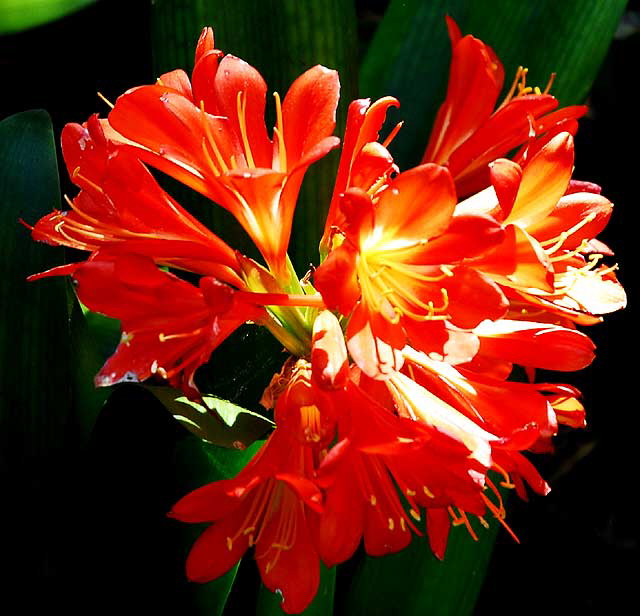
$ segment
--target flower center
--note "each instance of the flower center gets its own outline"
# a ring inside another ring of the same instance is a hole
[[[449,305],[447,289],[436,284],[453,275],[446,265],[434,266],[419,266],[405,263],[394,257],[398,251],[368,251],[361,253],[358,263],[357,271],[361,286],[364,301],[390,322],[395,324],[404,316],[418,321],[435,320],[445,320],[450,317],[445,313]]]

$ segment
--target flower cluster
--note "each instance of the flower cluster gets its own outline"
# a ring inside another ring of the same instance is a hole
[[[504,101],[497,103],[505,74],[492,49],[448,21],[453,50],[449,88],[420,165],[400,173],[388,148],[399,126],[384,139],[379,136],[394,98],[352,101],[317,268],[300,280],[286,255],[298,193],[307,168],[340,144],[333,134],[339,89],[338,73],[317,65],[297,78],[282,101],[275,93],[276,124],[271,135],[264,125],[267,86],[254,67],[215,48],[212,29],[205,29],[198,41],[192,78],[178,69],[120,96],[105,120],[93,115],[84,125],[67,125],[62,134],[63,154],[72,179],[80,190],[66,211],[55,211],[34,224],[33,238],[89,252],[88,259],[33,276],[71,275],[84,306],[122,321],[122,341],[95,379],[98,386],[129,380],[162,379],[195,400],[201,396],[193,375],[223,340],[245,322],[268,328],[290,354],[265,391],[261,403],[273,410],[276,427],[257,454],[237,477],[201,487],[178,502],[170,515],[185,522],[210,523],[187,557],[188,578],[203,582],[224,574],[252,547],[265,586],[282,593],[285,612],[301,612],[316,594],[321,560],[328,567],[350,558],[362,540],[368,554],[380,555],[404,549],[415,535],[427,534],[434,555],[443,558],[450,525],[464,524],[473,537],[489,515],[506,522],[499,486],[544,494],[550,489],[522,452],[549,450],[559,425],[584,426],[580,393],[570,385],[536,381],[535,369],[574,371],[591,363],[595,346],[576,326],[591,325],[626,303],[612,266],[601,263],[612,252],[596,238],[610,217],[612,205],[594,184],[572,180],[575,131],[584,106],[561,108],[551,94],[527,86],[521,69]],[[187,212],[157,183],[148,166],[175,178],[230,212],[248,233],[265,261],[261,264],[236,251]],[[515,365],[528,379],[512,380]]]

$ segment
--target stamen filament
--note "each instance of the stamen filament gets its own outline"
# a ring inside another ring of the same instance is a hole
[[[280,97],[278,93],[274,91],[273,95],[275,100],[276,110],[276,127],[274,127],[274,133],[278,141],[278,153],[280,164],[280,172],[286,172],[287,168],[287,160],[285,143],[284,138],[283,117]]]
[[[395,126],[386,138],[382,143],[383,147],[388,148],[389,144],[391,143],[402,127],[405,121],[401,121]]]
[[[112,109],[114,108],[114,104],[109,101],[101,92],[97,92],[97,96],[104,102]]]
[[[200,100],[200,104],[202,125],[206,136],[206,143],[210,146],[219,165],[220,172],[219,170],[217,174],[229,172],[229,168],[220,151],[211,131],[211,128],[207,119],[207,114],[204,105],[204,101]],[[217,169],[214,164],[212,168]]]
[[[246,158],[249,168],[256,168],[251,149],[247,133],[246,120],[246,100],[247,102],[246,92],[240,90],[237,95],[237,112],[240,131]]]

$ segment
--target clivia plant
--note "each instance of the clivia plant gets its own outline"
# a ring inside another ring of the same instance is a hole
[[[486,529],[498,523],[518,540],[507,519],[507,492],[547,494],[549,487],[527,454],[551,451],[560,424],[580,429],[586,422],[579,390],[550,373],[569,373],[591,364],[595,348],[584,329],[626,305],[610,248],[597,238],[611,216],[612,204],[595,184],[574,177],[574,137],[587,106],[559,104],[552,77],[542,87],[530,86],[524,67],[509,77],[489,42],[462,31],[454,19],[442,14],[438,27],[447,29],[451,52],[447,90],[415,162],[400,165],[393,148],[411,123],[396,120],[403,110],[401,97],[358,98],[348,102],[344,129],[336,136],[336,113],[340,100],[340,75],[320,64],[301,72],[283,96],[272,92],[256,67],[218,48],[211,26],[200,31],[191,75],[180,68],[162,73],[154,83],[132,87],[110,103],[108,111],[66,126],[61,134],[62,155],[76,192],[40,219],[23,219],[34,240],[72,249],[73,259],[29,276],[32,285],[52,284],[44,278],[67,277],[72,283],[70,306],[85,328],[119,326],[119,340],[95,375],[97,388],[137,382],[165,405],[193,435],[190,444],[215,459],[233,460],[225,472],[181,495],[168,514],[182,523],[204,525],[186,557],[186,576],[197,583],[226,580],[216,605],[223,610],[240,560],[254,558],[262,582],[287,614],[322,608],[330,614],[336,567],[365,552],[367,560],[405,551],[416,537],[427,537],[434,569],[449,558],[447,544],[452,527],[463,527],[471,540],[491,542]],[[336,156],[326,200],[314,206],[326,215],[314,241],[318,247],[312,265],[295,268],[290,249],[301,238],[293,224],[305,176],[322,158]],[[249,409],[219,395],[212,360],[233,345],[234,358],[255,366],[257,347],[267,349],[271,369]],[[205,225],[213,208],[226,209],[245,241],[238,247],[222,224]],[[200,195],[194,208],[180,205],[178,183]]]

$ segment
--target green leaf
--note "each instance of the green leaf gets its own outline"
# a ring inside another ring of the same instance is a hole
[[[392,0],[364,59],[360,78],[361,94],[376,98],[383,95],[395,95],[401,102],[399,116],[407,122],[391,147],[402,169],[417,163],[424,151],[435,114],[444,97],[451,53],[444,17],[447,13],[458,22],[463,34],[472,34],[491,46],[505,66],[507,89],[519,65],[529,67],[528,83],[545,87],[551,73],[558,74],[551,92],[565,105],[584,102],[605,55],[626,4],[626,0],[598,0],[586,3],[581,0],[540,0],[533,2],[518,0],[493,0],[482,2],[463,0]]]
[[[180,423],[196,436],[211,444],[227,448],[244,449],[257,440],[264,437],[272,428],[274,424],[263,416],[225,400],[211,396],[203,396],[202,400],[204,404],[189,400],[179,391],[169,387],[145,386],[147,390],[154,394]]]
[[[306,616],[327,616],[334,613],[334,599],[336,579],[336,571],[335,566],[329,569],[321,564],[320,581],[318,591],[312,602],[302,614]],[[258,595],[258,601],[256,613],[257,616],[281,616],[284,612],[281,606],[282,602],[282,598],[280,594],[270,592],[262,583]]]
[[[22,31],[58,19],[94,3],[96,0],[0,0],[0,34],[5,34]]]
[[[175,465],[178,482],[188,488],[184,493],[211,482],[234,477],[258,451],[264,442],[259,441],[242,451],[217,447],[206,443],[191,435],[179,442],[176,448]],[[186,613],[207,616],[215,615],[220,616],[224,613],[225,606],[238,571],[238,564],[226,574],[205,584],[190,584],[194,609]],[[208,526],[177,523],[181,526],[178,530],[184,544],[189,550],[193,543]],[[183,563],[188,552],[184,551]]]
[[[404,551],[382,557],[364,557],[349,580],[350,588],[339,611],[352,616],[364,615],[371,616],[393,614],[405,616],[466,616],[472,614],[476,599],[485,576],[499,523],[493,519],[488,530],[479,532],[479,541],[475,542],[464,527],[452,527],[444,561],[438,561],[432,554],[425,538],[415,539]]]
[[[185,562],[190,549],[207,525],[184,523],[166,516],[172,506],[186,494],[210,482],[234,477],[255,454],[263,443],[257,442],[244,450],[222,448],[206,443],[184,429],[167,413],[158,399],[145,388],[134,383],[115,386],[97,421],[88,450],[78,471],[85,481],[79,484],[74,519],[74,535],[77,545],[73,554],[75,566],[70,575],[77,593],[68,592],[71,597],[82,596],[92,613],[96,611],[91,603],[100,597],[99,613],[110,613],[124,605],[139,608],[142,613],[177,613],[193,616],[208,616],[222,614],[237,568],[207,584],[189,583],[185,571]]]
[[[12,562],[12,572],[30,570],[29,583],[38,586],[46,579],[57,584],[61,555],[59,544],[62,533],[50,534],[48,524],[59,528],[63,523],[63,510],[58,504],[66,489],[67,463],[73,452],[70,430],[70,352],[65,281],[52,279],[29,283],[26,277],[59,264],[57,254],[49,247],[33,242],[28,230],[19,224],[19,218],[30,224],[59,206],[59,190],[55,148],[49,115],[43,111],[27,111],[0,121],[0,237],[2,268],[0,279],[0,483],[13,504],[0,514],[10,519],[0,521],[0,528],[8,530],[1,538],[4,556]],[[21,541],[14,554],[9,544],[17,537]],[[12,588],[11,570],[5,583]]]
[[[106,360],[115,350],[119,337],[119,325],[118,321],[90,311],[80,304],[69,283],[69,301],[71,305],[70,328],[73,372],[74,402],[75,413],[79,429],[79,436],[83,444],[86,444],[100,411],[111,392],[111,388],[95,387],[94,378]]]

